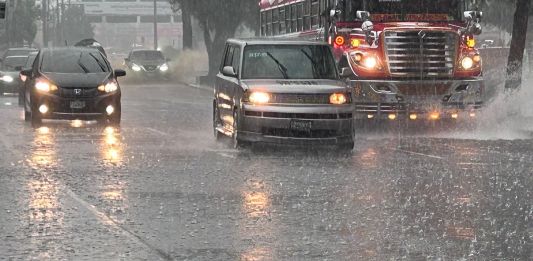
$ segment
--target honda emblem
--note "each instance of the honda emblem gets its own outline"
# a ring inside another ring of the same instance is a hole
[[[75,96],[76,95],[81,95],[82,91],[81,89],[74,89]]]

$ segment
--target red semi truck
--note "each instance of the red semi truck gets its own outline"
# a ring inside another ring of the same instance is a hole
[[[479,52],[475,47],[475,36],[481,33],[480,21],[482,13],[476,9],[476,0],[264,0],[260,2],[261,8],[261,35],[267,37],[295,37],[327,41],[331,44],[338,59],[341,75],[349,80],[355,94],[356,118],[366,120],[395,120],[403,118],[412,120],[465,119],[476,117],[477,112],[483,105],[482,61]]]

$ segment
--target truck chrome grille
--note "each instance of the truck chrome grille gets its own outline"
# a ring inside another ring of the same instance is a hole
[[[396,77],[421,78],[448,78],[452,76],[454,71],[457,48],[457,42],[458,34],[451,32],[414,30],[409,31],[385,31],[385,48],[388,59],[388,64],[391,76]]]

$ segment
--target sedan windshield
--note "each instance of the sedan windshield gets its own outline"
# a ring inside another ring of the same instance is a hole
[[[158,51],[150,51],[146,50],[148,51],[136,51],[132,53],[131,58],[133,60],[164,60],[164,57],[162,53]]]
[[[100,52],[96,51],[74,50],[52,50],[44,53],[41,68],[42,72],[57,73],[97,73],[110,72],[108,64]]]
[[[337,79],[337,73],[334,60],[330,50],[328,46],[314,45],[253,45],[245,48],[244,55],[242,78],[245,79]]]
[[[7,57],[4,61],[2,70],[7,71],[16,71],[17,66],[18,67],[21,67],[25,65],[27,58],[27,56],[9,56],[11,57]]]

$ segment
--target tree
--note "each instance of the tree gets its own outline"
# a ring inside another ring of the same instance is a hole
[[[181,10],[182,17],[183,31],[183,36],[182,40],[184,49],[193,49],[193,37],[192,20],[190,6],[191,1],[187,0],[168,0],[171,5],[172,9],[175,13]]]
[[[20,45],[24,44],[24,42],[32,44],[36,36],[37,28],[36,21],[39,15],[39,10],[35,6],[35,0],[21,0],[17,4],[13,14],[13,19],[7,33],[8,37],[7,38],[8,42],[13,44]]]
[[[94,37],[93,27],[89,22],[81,6],[75,5],[68,5],[65,10],[64,17],[64,23],[62,27],[64,31],[63,36],[64,34],[65,40],[69,45],[73,44],[81,40]]]
[[[246,25],[254,29],[256,28],[259,14],[259,8],[258,1],[254,0],[227,0],[223,1],[203,0],[189,0],[192,13],[198,20],[200,25],[203,30],[204,40],[209,59],[209,72],[208,76],[214,77],[223,54],[225,41],[234,36],[237,29],[240,25]]]
[[[526,45],[526,39],[529,15],[531,4],[531,0],[517,0],[516,5],[516,10],[514,16],[511,44],[510,49],[507,67],[507,74],[505,86],[505,90],[511,90],[519,88],[521,84],[524,52]]]

